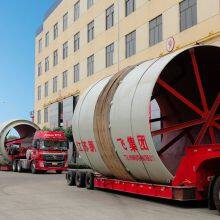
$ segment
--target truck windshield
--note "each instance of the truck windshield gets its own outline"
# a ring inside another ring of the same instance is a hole
[[[67,142],[63,141],[62,142],[52,141],[43,141],[43,143],[41,147],[41,149],[46,150],[50,149],[53,150],[67,150]]]

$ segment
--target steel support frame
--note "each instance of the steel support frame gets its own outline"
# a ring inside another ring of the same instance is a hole
[[[193,200],[203,200],[207,199],[208,195],[207,191],[209,183],[209,173],[202,173],[203,176],[207,177],[207,184],[205,187],[201,185],[201,174],[199,169],[204,162],[208,162],[212,159],[216,159],[220,161],[220,145],[202,145],[198,146],[191,146],[186,148],[186,155],[182,159],[180,163],[179,167],[173,180],[170,184],[164,185],[158,184],[154,184],[143,182],[135,182],[108,178],[103,176],[97,173],[94,180],[94,187],[100,189],[104,189],[122,192],[138,195],[146,196],[151,197],[162,198],[172,200],[186,201]]]
[[[104,177],[95,177],[94,182],[94,187],[99,189],[103,189],[117,191],[132,194],[151,197],[166,199],[171,200],[185,201],[196,200],[196,191],[195,187],[191,187],[187,186],[183,187],[179,186],[175,186],[175,187],[167,185],[152,184],[127,181],[116,179],[112,179]]]
[[[218,108],[220,104],[220,93],[219,93],[210,110],[207,103],[206,97],[203,86],[197,60],[195,54],[195,50],[194,48],[190,50],[189,49],[189,53],[192,64],[193,70],[195,77],[195,79],[200,96],[201,101],[203,109],[202,110],[169,85],[163,80],[159,78],[156,83],[166,90],[166,91],[174,96],[183,103],[200,116],[201,118],[185,122],[181,122],[175,125],[164,128],[151,132],[153,136],[159,135],[174,131],[181,130],[186,131],[187,128],[198,125],[202,125],[200,130],[193,144],[195,146],[201,144],[202,141],[208,130],[210,138],[210,143],[216,144],[216,139],[215,135],[214,128],[220,130],[220,124],[216,121],[220,119],[220,115],[216,114]],[[171,143],[163,147],[162,148],[160,154],[164,152],[175,143],[179,136],[178,136],[169,142]],[[151,119],[152,122],[155,119]]]

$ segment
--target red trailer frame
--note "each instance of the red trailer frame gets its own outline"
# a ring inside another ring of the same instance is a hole
[[[139,195],[162,198],[168,199],[185,201],[188,200],[203,200],[208,198],[209,186],[213,176],[220,175],[220,168],[217,167],[217,164],[220,164],[220,145],[205,145],[203,146],[191,146],[186,148],[186,153],[181,161],[175,177],[173,181],[168,185],[164,185],[154,184],[139,182],[134,182],[107,178],[99,175],[95,175],[94,182],[94,187],[97,188],[106,189],[129,193]]]

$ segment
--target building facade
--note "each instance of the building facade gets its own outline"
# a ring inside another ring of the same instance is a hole
[[[43,24],[36,33],[35,42],[35,95],[34,120],[41,127],[46,126],[51,128],[61,126],[67,127],[71,126],[71,121],[75,105],[80,94],[92,84],[103,77],[111,75],[128,66],[146,60],[161,56],[175,50],[196,44],[207,44],[220,45],[220,0],[109,0],[58,0],[46,14]]]

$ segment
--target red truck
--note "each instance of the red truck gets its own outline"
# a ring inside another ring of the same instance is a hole
[[[31,146],[29,145],[30,141],[25,138],[18,139],[9,141],[6,142],[6,149],[10,158],[12,162],[12,170],[15,172],[30,171],[34,174],[39,172],[56,171],[56,173],[60,174],[67,169],[67,156],[68,144],[67,139],[64,132],[58,131],[36,131],[33,138]]]

